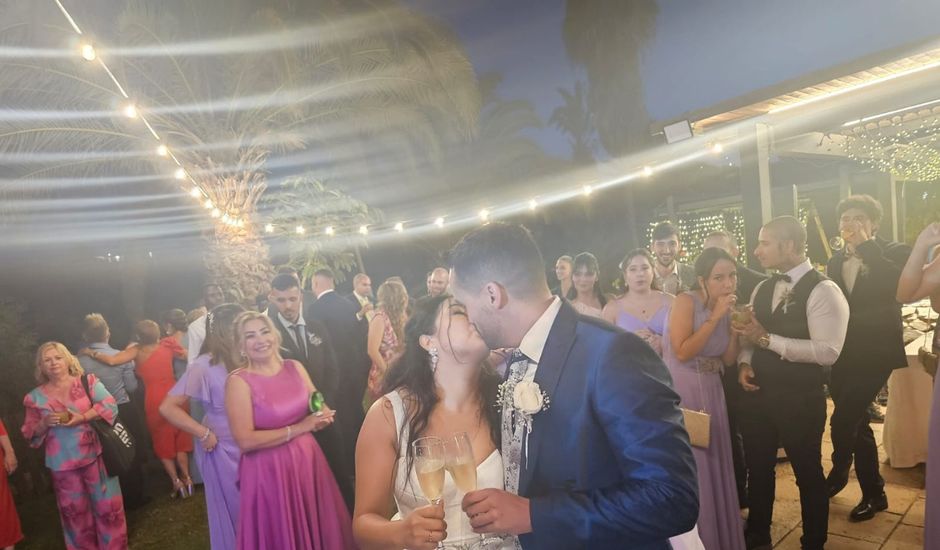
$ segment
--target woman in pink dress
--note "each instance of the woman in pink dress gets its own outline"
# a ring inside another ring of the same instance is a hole
[[[244,312],[235,319],[234,327],[238,348],[248,365],[229,374],[225,390],[225,404],[231,432],[242,453],[239,465],[240,508],[237,532],[237,549],[249,550],[326,550],[355,548],[348,510],[323,454],[312,433],[333,424],[335,412],[325,405],[315,414],[308,409],[311,395],[317,391],[303,366],[293,361],[285,361],[279,356],[280,334],[268,316],[257,312]]]
[[[940,222],[934,222],[924,229],[918,237],[900,277],[896,299],[902,303],[910,303],[929,297],[934,310],[940,313]],[[930,416],[928,453],[927,457],[925,528],[924,536],[925,550],[940,550],[940,384],[935,382]],[[940,330],[934,327],[933,353],[940,353]]]
[[[117,478],[108,475],[101,457],[102,449],[96,433],[89,423],[100,418],[109,423],[114,423],[118,411],[116,401],[94,375],[87,375],[89,393],[85,391],[82,381],[83,371],[77,359],[60,342],[47,342],[38,348],[36,360],[36,377],[40,385],[25,396],[26,417],[21,430],[24,437],[33,448],[45,446],[46,466],[50,468],[67,550],[122,550],[128,547],[126,523],[121,491]]]
[[[379,396],[385,374],[389,365],[400,353],[409,300],[405,286],[397,280],[386,280],[379,288],[377,292],[378,305],[372,318],[369,323],[367,350],[372,363],[369,375],[367,395],[364,404],[366,411]]]
[[[0,419],[0,460],[3,464],[3,470],[0,470],[0,548],[7,550],[13,550],[14,544],[23,539],[20,522],[6,476],[11,475],[17,467],[17,460],[4,424]]]

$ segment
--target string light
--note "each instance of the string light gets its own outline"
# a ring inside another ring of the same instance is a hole
[[[648,177],[652,175],[654,171],[652,167],[650,166],[644,166],[642,170],[644,177]]]
[[[716,142],[711,145],[710,149],[713,154],[721,154],[724,150],[724,148],[721,142]]]
[[[902,117],[894,117],[889,124],[879,123],[875,129],[856,127],[841,144],[848,158],[870,168],[892,174],[905,181],[934,181],[940,179],[940,152],[934,147],[940,136],[940,116],[934,115],[925,119],[916,127],[916,121]]]
[[[208,199],[207,199],[204,204],[204,207],[207,209],[213,209],[214,206],[212,201]]]
[[[531,199],[529,202],[529,208],[531,211],[535,211],[538,207],[538,201],[535,199]]]
[[[359,234],[365,236],[369,234],[368,226],[364,225],[361,225],[359,229]]]
[[[190,192],[190,196],[194,198],[200,198],[202,194],[199,188],[195,187],[193,187]]]
[[[221,211],[217,208],[213,208],[211,212],[211,216],[214,218],[219,218],[221,215]]]
[[[436,217],[434,224],[439,228],[443,228],[444,224],[444,218],[442,217],[438,217],[437,219]]]
[[[328,236],[333,236],[335,235],[335,231],[333,227],[331,226],[327,226],[324,231],[324,233]]]
[[[187,176],[186,172],[183,168],[179,168],[175,170],[174,175],[175,179],[180,180],[184,180]]]
[[[144,125],[158,143],[162,139],[157,132],[135,104],[131,101],[129,95],[103,59],[99,58],[93,44],[83,40],[79,44],[79,53],[82,58],[89,62],[97,60],[100,66],[108,76],[122,97],[129,101],[120,108],[121,114],[130,119],[141,119]],[[60,0],[55,0],[55,3],[66,20],[77,35],[84,37],[82,30]],[[179,165],[179,161],[170,152],[166,145],[160,144],[156,149],[157,155],[161,157],[170,156]],[[229,216],[229,225],[242,228],[245,224],[243,219],[233,216]],[[221,217],[221,212],[216,208],[212,207],[211,202],[207,201],[206,208],[212,210],[213,217],[217,218]],[[189,177],[184,170],[180,169],[175,172],[176,178],[182,180]],[[195,191],[190,191],[191,196],[196,197]]]
[[[296,225],[295,231],[297,234],[302,235],[305,233],[305,229],[302,225],[298,225],[297,227]]]
[[[274,225],[270,223],[269,223],[264,226],[264,228],[265,232],[270,234],[274,232]]]
[[[483,209],[479,211],[478,216],[479,217],[481,221],[486,222],[489,220],[490,214],[489,210],[485,209]]]
[[[593,191],[592,187],[589,185],[583,185],[582,190],[583,195],[586,196],[590,196]]]
[[[87,61],[94,61],[97,57],[94,47],[91,44],[85,43],[81,45],[81,57]]]
[[[403,222],[397,222],[394,226],[395,231],[400,233],[404,231],[404,226]]]

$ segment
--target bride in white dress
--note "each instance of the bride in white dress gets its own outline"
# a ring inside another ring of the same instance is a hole
[[[362,550],[385,549],[432,550],[441,542],[448,550],[477,548],[481,536],[474,533],[460,505],[464,495],[449,473],[445,474],[442,506],[429,505],[418,483],[411,443],[422,437],[437,437],[446,441],[461,432],[468,433],[476,465],[477,488],[503,488],[503,463],[497,448],[499,435],[499,415],[494,405],[500,377],[484,364],[490,351],[467,317],[464,308],[445,295],[419,300],[405,330],[405,349],[400,359],[385,373],[385,395],[370,408],[361,430],[356,451],[356,503],[353,525],[356,541]],[[513,548],[510,542],[491,541],[487,548]]]

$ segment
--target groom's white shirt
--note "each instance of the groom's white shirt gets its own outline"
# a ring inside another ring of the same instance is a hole
[[[532,326],[522,339],[518,348],[529,360],[523,380],[528,381],[533,380],[551,329],[561,308],[561,298],[555,296],[552,302],[546,310]]]

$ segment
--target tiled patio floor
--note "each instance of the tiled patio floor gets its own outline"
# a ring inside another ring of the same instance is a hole
[[[886,481],[886,491],[889,502],[889,510],[878,514],[870,521],[855,523],[848,522],[848,513],[861,500],[861,493],[853,472],[849,485],[836,497],[830,501],[829,535],[826,548],[833,550],[923,550],[924,504],[924,465],[907,469],[894,469],[886,464],[886,457],[882,445],[882,424],[872,424],[879,447],[882,462],[881,471]],[[790,463],[782,462],[777,465],[777,483],[772,534],[775,548],[800,550],[801,529],[799,495]],[[828,426],[823,441],[823,470],[828,473],[831,467],[829,459],[832,450]],[[828,408],[831,416],[832,408],[831,401]]]

